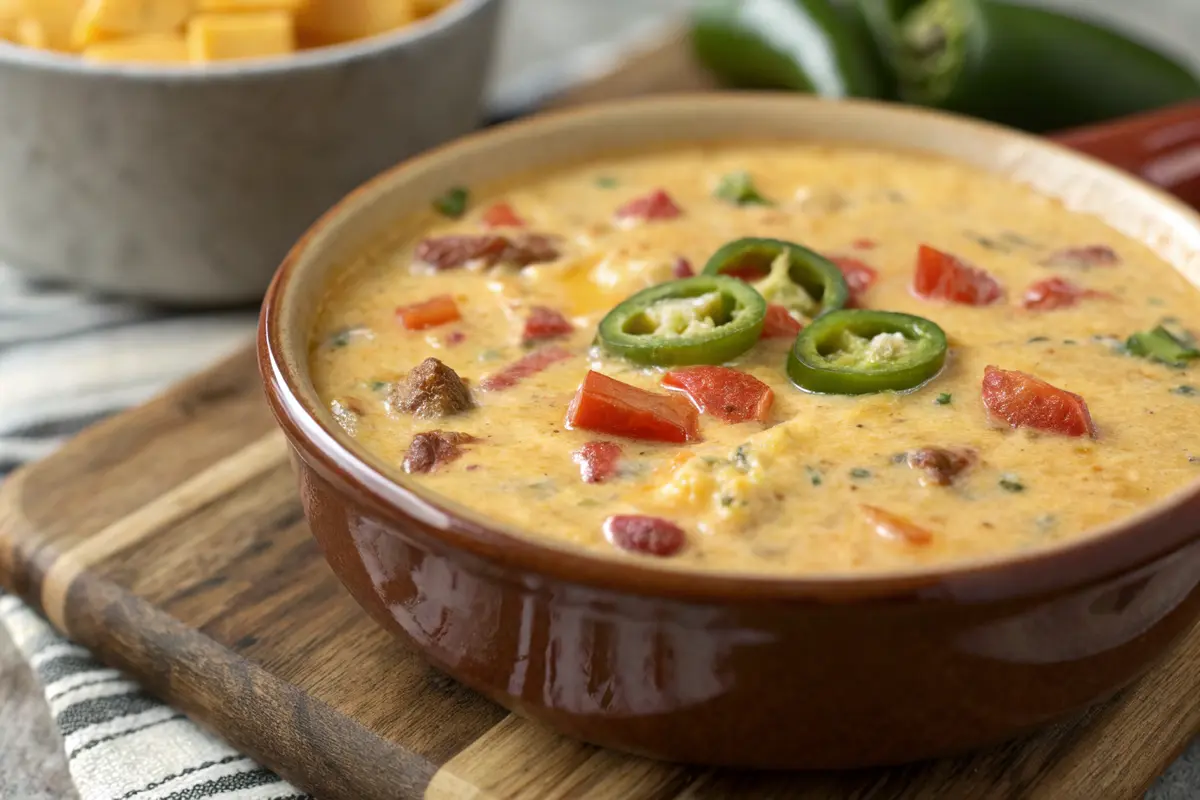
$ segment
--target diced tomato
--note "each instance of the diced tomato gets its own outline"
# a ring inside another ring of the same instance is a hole
[[[568,409],[566,423],[568,428],[584,429],[634,439],[679,443],[699,439],[699,423],[697,410],[686,399],[677,395],[661,395],[626,384],[594,371],[588,371]]]
[[[1056,387],[1024,372],[1005,370],[989,365],[985,370],[982,386],[982,398],[987,411],[994,417],[1004,421],[1014,428],[1024,427],[1073,437],[1096,436],[1096,429],[1085,401],[1081,396]]]
[[[852,257],[833,256],[829,258],[841,271],[850,291],[852,300],[857,301],[863,293],[867,291],[874,283],[878,276],[878,272],[861,260]]]
[[[855,249],[860,250],[871,250],[877,248],[877,242],[869,238],[860,238],[853,241],[851,246]]]
[[[650,193],[634,199],[619,208],[616,212],[616,218],[621,219],[662,220],[675,218],[681,215],[682,210],[664,190],[657,189]]]
[[[954,256],[940,251],[927,245],[920,245],[913,285],[914,292],[922,298],[945,300],[956,303],[979,306],[990,304],[1000,299],[1004,293],[998,281],[984,270],[971,266]]]
[[[483,212],[482,219],[483,224],[489,228],[506,227],[524,227],[525,221],[515,213],[511,205],[505,202],[497,202]]]
[[[694,366],[669,371],[663,376],[662,385],[670,389],[681,391],[688,396],[700,411],[730,423],[736,423],[755,420],[765,423],[768,419],[774,396],[772,389],[761,381],[749,374],[721,366]]]
[[[527,343],[556,338],[570,334],[573,330],[573,325],[557,310],[543,306],[532,306],[529,311],[529,315],[525,322],[521,341]]]
[[[933,540],[933,533],[903,517],[874,506],[866,505],[860,505],[859,510],[869,525],[882,537],[899,540],[914,545],[929,545]]]
[[[436,296],[423,302],[397,308],[396,315],[407,330],[422,330],[459,320],[461,316],[457,304],[450,294]]]
[[[485,376],[479,383],[480,389],[486,391],[498,391],[510,388],[526,378],[542,371],[556,363],[571,358],[571,353],[561,347],[549,346],[530,353],[496,373]]]
[[[683,257],[677,257],[672,266],[672,278],[680,279],[694,276],[694,270],[690,261]]]
[[[639,515],[613,515],[604,522],[604,532],[607,539],[614,545],[622,549],[647,555],[664,557],[673,555],[682,549],[686,542],[686,533],[674,523],[661,518]]]
[[[803,329],[803,325],[791,315],[784,306],[776,304],[768,304],[767,311],[761,336],[762,339],[774,338],[794,338]]]
[[[1085,269],[1098,266],[1103,267],[1115,266],[1120,262],[1120,258],[1113,249],[1105,245],[1091,245],[1078,247],[1064,248],[1049,255],[1041,262],[1044,266],[1078,268]]]
[[[1032,310],[1050,310],[1073,307],[1083,298],[1112,298],[1110,293],[1085,288],[1060,277],[1054,277],[1033,283],[1025,292],[1022,302],[1024,308]]]
[[[579,466],[581,471],[581,478],[588,483],[602,483],[615,475],[622,452],[621,446],[617,443],[605,441],[591,441],[586,443],[572,455],[574,460]]]

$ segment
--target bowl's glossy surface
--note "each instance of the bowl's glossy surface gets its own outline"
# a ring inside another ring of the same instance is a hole
[[[696,574],[621,563],[535,541],[384,475],[322,409],[306,374],[307,330],[325,277],[385,229],[394,229],[446,184],[476,184],[601,152],[679,141],[818,138],[922,149],[961,159],[1032,184],[1146,242],[1200,285],[1200,218],[1183,205],[1116,171],[1037,139],[959,119],[874,104],[825,102],[793,97],[711,95],[647,100],[543,118],[469,138],[394,169],[354,193],[321,220],[294,249],[268,293],[260,326],[259,354],[268,398],[295,451],[304,506],[316,537],[338,577],[380,624],[414,644],[449,673],[514,710],[595,743],[674,760],[765,767],[842,767],[903,762],[977,747],[1081,710],[1135,679],[1200,616],[1200,483],[1132,519],[1120,521],[1089,539],[1004,559],[872,576],[815,576],[791,580],[722,574]]]
[[[314,219],[358,184],[408,156],[469,131],[478,124],[500,0],[459,0],[445,11],[392,34],[275,59],[196,66],[99,65],[86,63],[74,56],[26,49],[0,41],[0,193],[0,259],[34,276],[66,281],[90,289],[191,305],[257,301],[286,250]]]

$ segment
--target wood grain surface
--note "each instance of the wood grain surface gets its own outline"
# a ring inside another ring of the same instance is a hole
[[[741,773],[655,763],[573,742],[510,714],[447,678],[374,625],[349,597],[326,566],[304,523],[285,445],[266,409],[249,349],[147,405],[103,423],[0,486],[0,583],[37,607],[60,629],[244,751],[322,799],[373,800],[426,796],[432,798],[610,798],[616,800],[743,797],[898,800],[902,798],[1104,800],[1138,797],[1200,728],[1200,631],[1194,632],[1169,659],[1132,688],[1075,722],[1044,731],[1035,737],[960,759],[855,773]],[[708,85],[678,41],[638,55],[615,73],[560,100],[560,105]]]
[[[347,595],[327,567],[305,527],[284,442],[265,409],[249,350],[147,405],[94,428],[0,487],[0,582],[43,610],[59,628],[243,750],[323,799],[378,800],[425,795],[431,798],[717,798],[740,796],[807,798],[1131,798],[1139,795],[1200,727],[1200,632],[1194,633],[1170,659],[1132,689],[1078,721],[972,757],[889,770],[820,774],[758,774],[689,768],[647,761],[569,741],[508,713],[442,675],[375,626]]]

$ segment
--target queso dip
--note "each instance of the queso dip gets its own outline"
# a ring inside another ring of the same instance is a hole
[[[418,234],[385,240],[332,278],[312,332],[310,358],[316,389],[338,423],[375,459],[434,493],[537,537],[614,555],[700,569],[792,574],[886,570],[1008,553],[1084,536],[1200,480],[1200,292],[1144,246],[1019,184],[950,161],[914,154],[836,146],[781,144],[682,148],[592,162],[503,187],[462,187],[436,199]]]

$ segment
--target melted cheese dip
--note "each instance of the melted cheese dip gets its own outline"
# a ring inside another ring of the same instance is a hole
[[[657,562],[694,569],[792,574],[889,570],[1017,551],[1075,539],[1200,480],[1200,361],[1177,369],[1123,352],[1125,337],[1168,320],[1195,332],[1200,322],[1200,292],[1143,245],[1020,185],[946,160],[885,151],[790,144],[682,149],[589,163],[489,193],[473,187],[469,209],[456,221],[433,216],[419,237],[385,243],[334,275],[311,337],[311,370],[319,395],[359,444],[398,474],[414,435],[434,428],[478,437],[454,460],[413,478],[427,489],[524,532],[622,558],[650,558],[620,551],[604,538],[604,521],[616,513],[667,518],[688,534],[683,550]],[[682,256],[699,270],[718,246],[747,235],[789,239],[830,256],[854,256],[879,274],[858,305],[925,316],[943,327],[951,344],[946,368],[916,391],[858,396],[815,396],[793,387],[783,370],[791,339],[766,339],[728,365],[758,377],[776,393],[769,421],[730,424],[702,414],[702,441],[679,445],[627,440],[564,427],[567,406],[588,369],[661,394],[662,369],[637,367],[592,348],[598,322],[610,308],[640,289],[671,279],[673,266]],[[980,395],[986,365],[1026,372],[1085,398],[1098,431],[1094,440],[1013,428],[989,418]],[[558,259],[521,268],[505,265],[434,270],[413,256],[422,237],[488,233],[480,215],[498,200],[510,204],[529,232],[557,237]],[[910,290],[920,244],[930,245],[989,272],[1006,290],[1002,301],[980,307],[920,299]],[[390,387],[429,355],[442,360],[468,382],[477,407],[442,419],[416,419],[388,404]],[[556,341],[573,355],[503,391],[481,391],[479,381],[530,352],[521,342],[522,325],[533,305],[557,309],[573,322],[574,332]],[[905,453],[921,447],[969,448],[977,459],[948,486],[935,485],[906,463]],[[1109,296],[1088,296],[1069,309],[1027,310],[1020,302],[1028,286],[1055,276]],[[407,330],[395,310],[445,293],[455,298],[462,320],[422,330]],[[618,473],[603,483],[584,483],[573,452],[597,439],[620,443]],[[614,210],[661,187],[683,211],[674,219],[618,221]],[[882,535],[861,510],[864,504],[898,515],[932,534],[927,545]],[[744,169],[771,205],[736,205],[713,194],[724,175]],[[1118,256],[1115,265],[1046,265],[1056,250],[1107,245]]]

